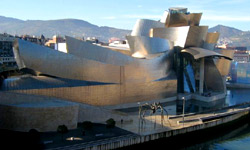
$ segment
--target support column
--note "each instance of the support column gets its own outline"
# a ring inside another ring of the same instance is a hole
[[[201,58],[200,61],[200,73],[199,77],[200,75],[199,84],[199,94],[202,94],[204,90],[203,91],[204,83],[204,64],[205,58]]]
[[[183,72],[184,66],[183,61],[183,57],[180,51],[182,50],[182,48],[177,46],[177,47],[174,48],[176,52],[176,64],[177,80],[177,92],[180,93],[184,93],[184,79]]]
[[[226,76],[222,76],[223,84],[224,92],[225,96],[227,94],[226,81]]]

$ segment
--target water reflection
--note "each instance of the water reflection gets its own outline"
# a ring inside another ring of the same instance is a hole
[[[250,89],[229,89],[231,90],[227,90],[227,94],[226,98],[223,99],[210,102],[204,102],[196,100],[189,100],[185,102],[185,113],[195,113],[212,110],[235,105],[250,101]],[[176,102],[176,114],[182,114],[183,108],[183,101],[181,100],[177,101]]]
[[[187,147],[186,147],[182,149],[189,150],[194,150],[198,149],[207,150],[249,150],[250,142],[250,136],[249,138],[250,129],[249,124],[245,124],[233,130],[228,133],[221,136],[217,137],[214,138],[199,144],[197,144]],[[248,136],[243,136],[246,135]]]
[[[248,89],[232,89],[227,91],[227,95],[226,98],[223,99],[210,102],[206,102],[195,100],[187,100],[185,103],[185,114],[190,113],[195,113],[212,110],[220,108],[234,105],[239,104],[250,101],[250,90]],[[169,115],[178,115],[182,114],[183,110],[183,102],[182,100],[178,100],[176,101],[166,102],[161,104],[161,106],[163,106],[165,110],[167,110]],[[130,114],[133,115],[137,115],[139,111],[139,109],[138,111],[140,105],[143,105],[143,103],[137,105],[139,106],[137,107],[122,109],[116,109],[119,111],[125,112]],[[160,112],[160,110],[158,110],[158,115]]]
[[[250,124],[246,124],[222,136],[216,137],[208,141],[188,147],[183,148],[186,150],[200,149],[209,150],[249,150],[250,148]],[[196,112],[201,111],[208,110],[212,108],[218,108],[223,107],[230,106],[250,101],[250,89],[232,89],[227,91],[227,95],[226,98],[217,102],[207,103],[194,101],[190,101],[190,102],[187,107],[186,105],[187,112]],[[177,111],[178,113],[181,109],[177,107]],[[177,106],[182,107],[182,103]]]
[[[218,100],[210,102],[204,102],[196,100],[190,100],[186,101],[185,106],[185,114],[192,113],[196,113],[212,110],[228,106],[225,99],[220,99],[222,100]],[[181,101],[177,101],[176,110],[177,115],[178,115],[182,114],[183,110],[183,102]]]
[[[226,103],[230,106],[246,102],[249,102],[250,100],[250,89],[232,89],[227,91]]]

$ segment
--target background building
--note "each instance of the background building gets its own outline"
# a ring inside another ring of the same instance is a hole
[[[0,72],[8,71],[17,69],[16,60],[15,62],[13,51],[13,43],[15,39],[16,38],[12,36],[7,34],[0,34]]]
[[[63,37],[56,35],[55,35],[51,38],[53,39],[48,40],[45,44],[45,46],[47,46],[53,49],[58,50],[58,43],[65,43],[65,39]]]

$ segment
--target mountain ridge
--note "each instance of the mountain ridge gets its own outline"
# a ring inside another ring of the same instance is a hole
[[[24,34],[39,36],[42,34],[46,37],[51,37],[54,35],[66,35],[74,37],[95,37],[104,42],[108,42],[109,38],[116,37],[125,40],[125,36],[130,34],[132,30],[121,29],[113,27],[103,26],[98,26],[84,20],[71,18],[62,19],[46,20],[23,20],[4,16],[0,16],[0,33],[6,33],[14,35],[18,34],[19,35],[26,35]],[[250,46],[250,31],[244,31],[231,27],[219,24],[219,25],[209,28],[208,32],[216,32],[216,31],[220,33],[220,39],[226,39],[231,45],[238,46]]]
[[[111,37],[117,37],[123,39],[125,39],[126,34],[130,34],[131,30],[120,29],[112,27],[103,26],[99,26],[95,25],[83,20],[70,18],[66,19],[48,20],[27,20],[25,21],[13,18],[6,17],[2,16],[0,16],[0,32],[2,33],[6,32],[6,33],[14,35],[16,34],[21,35],[26,35],[24,34],[39,36],[42,34],[46,37],[51,37],[54,35],[66,35],[76,37],[96,37],[101,41],[107,42]]]
[[[228,37],[236,35],[238,35],[244,32],[244,31],[237,29],[236,28],[223,25],[220,24],[218,25],[208,29],[209,32],[214,32],[216,31],[220,33],[220,36],[221,38]]]
[[[228,46],[236,46],[249,47],[250,45],[250,31],[243,31],[233,27],[230,27],[222,25],[218,25],[208,29],[209,32],[216,32],[216,31],[220,33],[219,43],[222,44],[228,44]]]

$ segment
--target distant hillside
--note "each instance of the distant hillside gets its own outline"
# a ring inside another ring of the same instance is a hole
[[[56,34],[59,35],[66,35],[76,37],[96,37],[101,41],[107,42],[111,37],[117,37],[125,40],[125,36],[131,32],[130,30],[116,29],[117,28],[107,27],[101,27],[97,26],[85,21],[76,19],[72,19],[50,20],[46,21],[36,20],[29,20],[25,21],[13,18],[11,18],[0,16],[0,33],[6,32],[7,33],[12,34],[25,35],[24,34],[40,36],[42,34],[46,37],[51,37]]]
[[[17,19],[0,16],[0,33],[6,32],[13,35],[17,34],[20,35],[24,35],[24,34],[40,36],[42,33],[46,37],[51,37],[54,35],[62,35],[62,36],[66,35],[74,37],[97,37],[101,41],[106,42],[112,37],[117,37],[125,40],[125,36],[131,33],[131,30],[126,30],[109,27],[100,27],[83,20],[73,19],[48,20],[47,21],[35,20],[29,20],[25,21]],[[220,39],[228,41],[233,46],[250,46],[250,31],[242,31],[238,29],[222,25],[218,25],[207,30],[210,32],[216,32],[214,31],[220,32]]]
[[[220,33],[220,39],[223,39],[224,41],[228,41],[230,46],[245,46],[249,47],[250,45],[250,31],[242,31],[238,29],[226,26],[220,25],[216,25],[218,26],[213,27],[208,30],[210,32],[214,32],[216,31]]]
[[[235,28],[225,26],[221,25],[217,25],[217,26],[211,28],[210,27],[208,31],[211,32],[216,32],[216,31],[220,33],[220,37],[222,38],[227,37],[229,37],[242,34],[244,32],[240,30]]]

